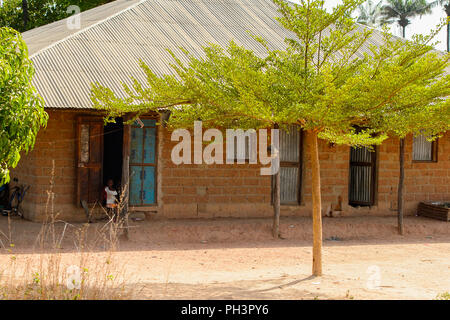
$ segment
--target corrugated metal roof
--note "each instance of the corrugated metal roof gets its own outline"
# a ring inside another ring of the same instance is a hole
[[[41,50],[63,39],[89,27],[114,15],[140,2],[140,0],[119,0],[100,6],[84,12],[80,13],[80,29],[71,29],[67,27],[67,23],[73,19],[74,16],[64,19],[24,32],[22,35],[28,47],[29,54],[32,55]]]
[[[280,15],[271,0],[118,0],[81,13],[81,30],[69,30],[66,19],[22,33],[23,37],[28,46],[36,71],[33,83],[46,102],[46,108],[71,108],[88,109],[93,107],[90,98],[91,83],[97,82],[111,89],[120,97],[125,97],[121,82],[131,85],[131,76],[144,83],[145,77],[138,64],[140,58],[156,73],[160,75],[173,72],[169,65],[174,61],[166,49],[170,49],[184,61],[187,62],[179,47],[183,47],[196,56],[202,55],[202,46],[213,42],[225,47],[233,38],[237,43],[264,55],[266,50],[249,35],[248,31],[263,37],[273,49],[285,48],[284,39],[292,34],[280,26],[275,17]],[[376,32],[371,38],[370,43],[379,45],[382,41],[380,33]],[[367,49],[369,44],[366,44],[359,54]]]
[[[33,82],[45,100],[47,108],[91,108],[90,91],[91,83],[97,82],[112,89],[119,96],[125,96],[121,85],[121,81],[131,85],[131,76],[145,83],[145,76],[139,66],[140,58],[160,75],[172,72],[169,64],[174,62],[166,49],[168,48],[185,60],[179,47],[183,47],[198,57],[202,52],[202,47],[210,42],[226,46],[232,38],[239,44],[264,55],[265,49],[249,35],[248,31],[263,36],[272,48],[284,48],[284,39],[289,33],[278,24],[274,18],[278,15],[275,5],[269,0],[157,0],[139,1],[119,0],[103,6],[81,13],[82,30],[68,30],[66,19],[23,33],[23,37],[29,48],[30,56],[34,63],[36,73]]]

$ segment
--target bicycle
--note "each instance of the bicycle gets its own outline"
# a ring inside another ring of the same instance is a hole
[[[8,209],[4,210],[3,211],[3,215],[16,216],[17,216],[23,219],[24,215],[23,211],[20,206],[25,196],[27,191],[29,190],[30,186],[20,185],[21,186],[16,186],[11,189],[11,194],[10,199],[8,205]]]

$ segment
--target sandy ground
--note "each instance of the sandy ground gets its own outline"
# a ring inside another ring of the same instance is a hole
[[[136,288],[134,298],[139,299],[435,299],[438,294],[450,291],[450,224],[418,217],[406,217],[406,235],[402,237],[395,234],[395,218],[352,218],[324,219],[323,277],[317,278],[311,277],[311,258],[310,220],[305,218],[282,219],[281,228],[283,239],[275,240],[270,237],[270,219],[231,219],[196,221],[148,221],[131,223],[130,240],[121,240],[118,249],[113,255],[113,259],[124,268],[124,278],[128,286]],[[0,253],[0,266],[5,265],[13,253],[17,258],[17,262],[35,260],[42,252],[33,245],[40,228],[39,224],[22,221],[13,221],[11,230],[14,237],[14,247]],[[69,264],[79,250],[74,243],[73,237],[80,225],[66,227],[60,251],[64,261]],[[106,254],[101,244],[91,249],[90,254],[93,258],[103,258]],[[9,231],[5,218],[0,220],[0,230],[3,234],[2,242]],[[89,227],[92,234],[103,223],[95,223]],[[57,234],[62,234],[64,224],[57,226]]]

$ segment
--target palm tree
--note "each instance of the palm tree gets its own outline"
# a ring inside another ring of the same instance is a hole
[[[402,29],[402,35],[405,39],[405,31],[407,26],[411,23],[410,19],[416,16],[420,16],[431,13],[431,9],[434,3],[429,3],[425,0],[386,0],[387,4],[381,8],[382,24],[391,24],[397,22]]]
[[[447,16],[447,22],[450,18],[450,0],[436,0],[432,2],[431,2],[430,6],[433,7],[437,5],[442,5]],[[447,52],[450,52],[450,25],[448,22],[447,25]]]
[[[375,27],[379,25],[380,20],[381,16],[381,11],[383,0],[378,1],[375,5],[371,0],[369,0],[364,4],[366,5],[361,5],[358,7],[359,13],[359,15],[357,19],[357,22],[371,27]]]

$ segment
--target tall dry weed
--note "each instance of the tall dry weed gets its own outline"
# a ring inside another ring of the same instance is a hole
[[[108,212],[102,207],[103,212],[107,217],[107,221],[99,227],[88,223],[81,225],[74,225],[58,219],[59,213],[54,211],[54,176],[55,163],[54,160],[45,209],[45,217],[31,253],[23,253],[14,244],[13,237],[21,237],[13,234],[10,218],[8,216],[8,234],[0,233],[0,245],[7,258],[7,262],[0,265],[0,299],[42,299],[46,300],[63,299],[128,299],[133,298],[137,291],[135,286],[126,286],[127,277],[124,262],[116,259],[115,254],[119,246],[121,234],[127,235],[128,225],[128,214],[123,195],[119,200],[119,212],[126,212],[116,219],[112,216],[108,216]],[[124,195],[128,186],[125,186],[121,194]],[[68,245],[72,245],[73,249],[62,248]]]

